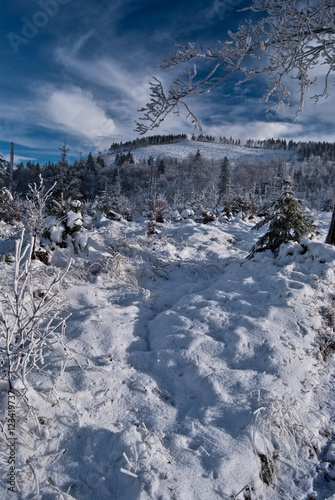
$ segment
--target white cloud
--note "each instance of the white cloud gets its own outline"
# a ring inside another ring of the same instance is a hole
[[[91,93],[83,90],[79,87],[64,87],[59,89],[54,86],[34,82],[34,94],[32,98],[20,98],[16,105],[3,103],[0,104],[0,113],[4,118],[4,122],[0,126],[1,137],[3,141],[13,142],[31,148],[45,149],[46,143],[44,138],[37,135],[32,137],[30,133],[32,121],[38,127],[50,132],[58,132],[78,139],[82,144],[80,151],[85,145],[90,148],[100,147],[103,138],[109,138],[106,143],[110,142],[110,138],[116,136],[116,126],[114,120],[110,118],[102,105],[96,101]],[[48,140],[48,148],[57,149],[59,142],[59,138],[53,134]],[[78,142],[74,139],[73,143]]]
[[[36,161],[39,159],[35,156],[23,156],[14,154],[14,165],[18,164],[17,163],[29,161]],[[3,154],[3,158],[7,161],[10,161],[10,154]],[[1,155],[1,150],[0,153]]]
[[[240,139],[244,141],[250,138],[254,139],[279,138],[290,138],[294,132],[294,134],[301,134],[303,127],[298,124],[275,122],[251,121],[246,123],[237,123],[233,124],[229,123],[222,123],[222,126],[210,127],[206,128],[206,133],[213,135],[217,137],[224,136],[229,137],[231,136],[235,139]]]
[[[88,35],[86,38],[82,37],[78,40],[74,47],[66,47],[58,48],[55,53],[56,61],[61,64],[75,76],[92,83],[99,88],[105,87],[115,94],[117,91],[118,100],[128,107],[128,116],[133,117],[139,107],[146,103],[149,93],[149,82],[157,72],[156,63],[160,61],[154,61],[154,65],[148,64],[149,57],[147,53],[142,53],[140,48],[135,54],[126,54],[122,59],[110,56],[106,57],[93,57],[88,61],[79,54],[77,47],[81,48],[88,40]]]
[[[44,108],[46,115],[47,123],[49,119],[54,126],[77,136],[82,136],[93,141],[102,136],[110,136],[114,134],[116,129],[114,121],[106,116],[104,109],[95,102],[91,93],[85,92],[78,87],[72,87],[65,89],[58,89],[50,87],[44,90]]]

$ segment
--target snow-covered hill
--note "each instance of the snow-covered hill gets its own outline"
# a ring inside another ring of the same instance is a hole
[[[179,160],[185,159],[190,155],[195,155],[199,149],[202,156],[206,158],[218,159],[222,159],[226,156],[233,162],[240,158],[251,162],[260,158],[269,159],[275,156],[280,156],[288,161],[292,155],[292,151],[260,149],[219,143],[203,142],[199,142],[190,140],[186,140],[173,144],[148,146],[132,150],[132,154],[135,160],[147,159],[151,156],[155,158],[160,157],[176,158]],[[107,156],[114,158],[115,154]]]
[[[86,219],[88,246],[85,254],[73,256],[74,262],[62,290],[63,302],[59,307],[71,315],[67,322],[68,360],[60,372],[46,364],[45,372],[34,375],[29,395],[39,420],[28,414],[28,424],[23,422],[18,411],[18,455],[29,459],[28,466],[21,462],[17,476],[23,489],[22,498],[33,498],[39,484],[37,498],[91,500],[214,500],[218,499],[297,500],[335,498],[335,432],[334,339],[334,293],[335,249],[323,243],[330,215],[319,214],[321,235],[315,241],[283,246],[277,259],[269,252],[260,253],[252,260],[244,259],[258,235],[250,229],[255,222],[237,217],[228,222],[201,224],[189,219],[159,225],[159,234],[146,236],[146,220],[141,217],[132,222],[101,220],[99,228]],[[55,250],[49,270],[64,266],[69,257],[69,250]],[[3,476],[1,498],[14,499]],[[9,252],[8,239],[0,242],[0,253]],[[2,473],[7,474],[8,464],[3,460]],[[2,400],[7,397],[3,385]],[[9,453],[4,443],[2,453]]]

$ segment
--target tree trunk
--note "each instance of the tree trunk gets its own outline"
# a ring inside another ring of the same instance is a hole
[[[326,240],[326,243],[333,245],[335,245],[335,205],[334,207],[331,222]]]

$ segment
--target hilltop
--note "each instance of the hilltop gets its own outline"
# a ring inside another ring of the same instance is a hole
[[[218,142],[200,142],[187,139],[171,144],[164,144],[150,145],[137,148],[130,148],[131,152],[135,161],[139,161],[151,157],[155,158],[160,157],[180,160],[188,158],[191,155],[195,155],[199,149],[201,155],[205,158],[218,160],[222,159],[226,156],[233,162],[240,158],[244,160],[253,161],[261,158],[267,160],[275,156],[280,156],[288,161],[295,152],[289,151],[272,149],[254,148],[232,144],[226,144]],[[106,157],[112,162],[116,154],[113,152],[106,152]]]

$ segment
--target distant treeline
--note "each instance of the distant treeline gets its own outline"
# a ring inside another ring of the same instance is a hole
[[[313,157],[320,157],[325,160],[329,160],[334,161],[335,159],[335,143],[319,142],[311,142],[311,141],[307,143],[303,142],[297,143],[297,148],[298,160],[304,160]]]
[[[256,148],[272,150],[288,150],[296,153],[298,161],[302,161],[312,157],[320,157],[326,160],[335,160],[335,143],[321,142],[315,142],[311,141],[307,142],[296,142],[292,140],[288,141],[284,139],[278,139],[271,138],[263,140],[247,139],[244,146],[250,148]],[[214,136],[202,135],[195,136],[193,133],[191,140],[199,142],[207,142],[212,143],[216,142],[216,138]],[[241,140],[230,137],[219,137],[218,143],[240,146],[241,144]]]
[[[288,150],[296,153],[298,161],[302,161],[314,156],[314,157],[318,156],[326,160],[335,160],[335,143],[321,142],[315,142],[311,141],[307,142],[296,142],[292,140],[288,141],[284,139],[277,139],[272,138],[263,140],[247,139],[243,147],[273,150]],[[217,142],[215,136],[201,135],[196,136],[193,134],[191,138],[192,141],[212,143]],[[238,146],[242,145],[240,139],[235,139],[231,137],[219,137],[218,143]]]
[[[181,134],[175,135],[169,134],[171,135],[158,135],[136,138],[135,140],[117,143],[113,143],[110,147],[108,151],[110,153],[114,153],[128,151],[139,148],[144,147],[156,145],[163,145],[172,144],[187,140],[187,134]]]
[[[201,134],[197,136],[193,134],[191,138],[192,141],[212,143],[216,142],[216,138],[213,136],[205,135]],[[240,146],[241,144],[241,140],[239,139],[233,139],[232,137],[226,138],[228,137],[219,137],[219,143],[223,144],[227,144]]]
[[[260,140],[247,139],[245,146],[247,147],[254,148],[259,148],[277,150],[283,150],[296,151],[299,160],[307,159],[313,156],[318,156],[328,160],[335,160],[335,143],[321,142],[315,142],[311,141],[307,142],[296,142],[292,140],[288,141],[281,139],[272,139]]]

